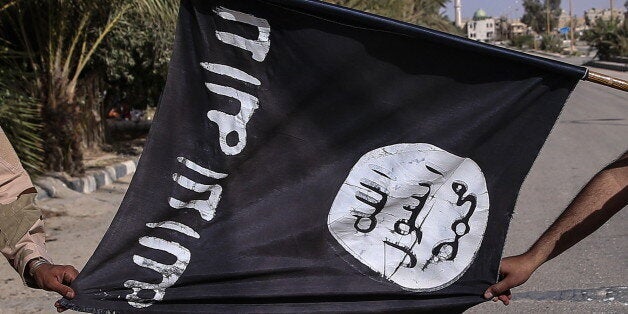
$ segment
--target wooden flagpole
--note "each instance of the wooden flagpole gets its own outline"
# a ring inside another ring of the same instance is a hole
[[[628,81],[612,77],[598,72],[588,71],[586,76],[583,80],[587,81],[607,86],[627,92],[628,92]]]

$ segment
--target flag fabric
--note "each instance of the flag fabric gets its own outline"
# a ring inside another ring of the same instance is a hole
[[[519,53],[372,15],[310,0],[233,0],[183,1],[180,9],[174,49],[165,89],[135,176],[113,222],[95,252],[73,285],[79,295],[73,300],[62,300],[64,305],[77,310],[99,312],[380,312],[461,311],[483,301],[481,294],[496,281],[509,220],[522,183],[577,81],[585,75],[586,69]]]

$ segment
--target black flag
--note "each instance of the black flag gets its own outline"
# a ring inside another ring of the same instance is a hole
[[[382,312],[437,310],[460,311],[481,302],[484,290],[496,280],[507,228],[520,187],[576,82],[585,75],[586,69],[522,54],[407,24],[310,0],[232,0],[190,1],[182,1],[175,44],[166,86],[138,170],[117,214],[96,251],[74,283],[78,296],[63,305],[82,311],[228,312]]]

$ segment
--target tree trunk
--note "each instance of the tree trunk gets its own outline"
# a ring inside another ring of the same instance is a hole
[[[47,169],[55,171],[64,171],[74,176],[84,173],[81,129],[79,124],[76,104],[62,103],[57,103],[56,107],[46,106],[42,109],[42,116],[44,123],[42,132],[44,141],[44,151],[45,157],[44,161]]]
[[[105,130],[106,126],[105,122],[104,103],[101,91],[102,81],[98,76],[92,75],[84,80],[79,94],[81,106],[81,113],[80,124],[84,134],[83,143],[84,148],[91,150],[99,150],[105,142]]]

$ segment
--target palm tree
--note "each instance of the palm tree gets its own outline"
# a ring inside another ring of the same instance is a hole
[[[0,59],[8,66],[0,67],[0,124],[21,159],[23,165],[29,173],[35,174],[41,172],[43,168],[42,147],[42,142],[39,132],[41,130],[40,107],[36,100],[30,97],[30,93],[22,88],[25,87],[17,82],[33,78],[29,76],[14,70],[17,66],[16,62],[21,59],[22,55],[6,49],[0,49]],[[18,0],[6,2],[0,6],[0,13],[16,4]],[[0,47],[7,43],[0,39]]]
[[[597,54],[601,60],[607,60],[612,56],[628,57],[628,21],[624,20],[621,24],[619,19],[613,19],[606,21],[602,19],[598,19],[593,27],[585,32],[582,38],[587,41],[592,48],[595,47],[597,50]]]
[[[452,22],[442,15],[441,11],[450,0],[325,0],[328,2],[364,11],[423,26],[450,33],[460,34],[460,30],[454,26]]]
[[[87,132],[84,119],[97,119],[89,108],[79,96],[81,84],[85,85],[88,79],[86,73],[94,69],[95,56],[103,52],[98,48],[104,44],[107,37],[129,11],[135,12],[134,18],[140,18],[143,23],[152,22],[157,33],[165,30],[158,25],[174,28],[177,4],[174,0],[143,0],[139,1],[125,0],[98,1],[86,0],[10,0],[0,7],[0,71],[6,72],[10,69],[15,74],[10,77],[16,84],[0,85],[0,91],[8,92],[12,87],[19,86],[19,90],[10,92],[18,97],[0,99],[0,106],[6,111],[9,106],[1,104],[10,100],[14,102],[19,99],[23,103],[38,104],[41,109],[42,131],[45,169],[78,174],[83,172],[83,140]],[[19,118],[25,115],[7,115],[2,121],[12,120],[13,125],[20,125]],[[21,137],[26,133],[37,133],[37,125],[22,128],[25,132],[15,136]],[[32,136],[27,136],[33,143],[32,148],[37,146]],[[31,117],[37,113],[29,106]],[[27,154],[36,155],[34,150]],[[131,24],[139,21],[126,21]]]
[[[16,75],[18,74],[8,68],[6,69],[0,69],[0,103],[0,125],[21,158],[22,164],[29,173],[34,174],[41,172],[43,168],[42,147],[42,140],[39,133],[41,129],[40,112],[40,107],[37,101],[33,98],[16,83],[20,81]]]
[[[21,82],[31,98],[38,100],[41,105],[41,113],[43,124],[45,163],[47,169],[67,172],[77,174],[83,171],[80,124],[77,118],[80,113],[80,108],[76,100],[77,85],[83,72],[99,45],[129,7],[113,1],[106,3],[92,1],[48,0],[19,0],[3,10],[0,20],[0,36],[4,49],[21,58],[12,60],[15,71],[22,73],[20,77],[27,78]],[[5,69],[8,62],[6,56],[2,61]]]

